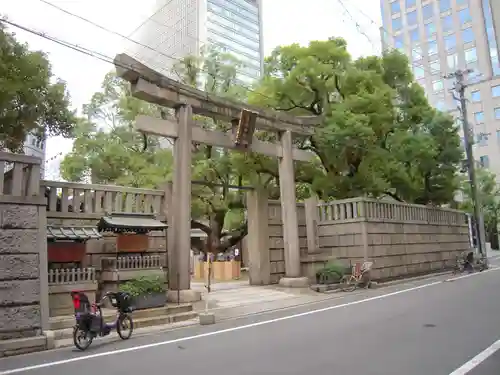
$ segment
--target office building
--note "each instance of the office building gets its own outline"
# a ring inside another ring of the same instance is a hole
[[[440,110],[450,112],[453,116],[458,116],[457,104],[452,95],[453,80],[444,79],[443,76],[456,70],[469,68],[475,70],[468,78],[469,87],[466,92],[468,100],[469,121],[473,129],[475,138],[474,155],[480,165],[491,170],[500,182],[500,67],[498,49],[500,41],[500,0],[381,0],[381,8],[383,25],[382,32],[383,48],[397,48],[408,56],[416,79],[424,88],[431,104]]]
[[[134,31],[131,38],[150,48],[136,45],[131,47],[131,53],[135,58],[154,69],[171,76],[171,69],[178,59],[188,55],[197,55],[203,46],[216,45],[222,50],[233,55],[246,65],[238,70],[238,78],[245,83],[251,83],[260,77],[263,66],[262,9],[261,0],[157,0],[155,6],[151,11],[152,16]]]

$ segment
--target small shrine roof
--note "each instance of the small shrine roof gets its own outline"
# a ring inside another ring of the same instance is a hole
[[[113,232],[147,232],[157,230],[162,230],[167,229],[168,225],[158,220],[156,220],[154,214],[134,213],[115,213],[102,217],[97,225],[98,232],[108,231]]]
[[[47,239],[52,240],[70,240],[79,241],[93,239],[98,239],[102,237],[98,232],[95,227],[65,227],[47,226]]]

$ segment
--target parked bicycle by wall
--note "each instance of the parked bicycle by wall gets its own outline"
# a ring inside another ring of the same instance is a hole
[[[82,292],[75,291],[71,293],[74,307],[76,323],[73,330],[73,337],[74,345],[80,350],[86,350],[91,344],[94,339],[99,336],[103,337],[109,335],[115,328],[121,340],[126,340],[131,337],[133,330],[132,308],[131,304],[132,298],[128,293],[122,292],[107,292],[104,296],[98,303],[91,304],[87,296]],[[102,305],[106,299],[109,299],[110,303],[117,311],[116,317],[114,321],[110,323],[105,323],[103,318]]]

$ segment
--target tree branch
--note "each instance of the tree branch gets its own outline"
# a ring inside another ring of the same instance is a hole
[[[194,229],[199,229],[209,236],[211,235],[212,231],[210,227],[202,223],[195,220],[191,220],[191,228]]]
[[[223,241],[222,240],[219,246],[217,248],[217,252],[223,252],[230,248],[231,247],[239,243],[248,233],[248,224],[249,223],[245,222],[236,230],[230,233],[225,234],[222,238],[228,237],[230,237]]]

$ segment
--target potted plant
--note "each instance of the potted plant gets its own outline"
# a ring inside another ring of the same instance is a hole
[[[332,284],[339,283],[346,271],[346,267],[339,263],[335,261],[330,261],[332,262],[327,263],[324,267],[316,272],[316,280],[317,284]]]
[[[165,281],[163,277],[159,276],[141,276],[137,278],[129,280],[120,287],[121,291],[129,293],[133,299],[133,309],[138,310],[165,306],[167,300],[164,285]]]

